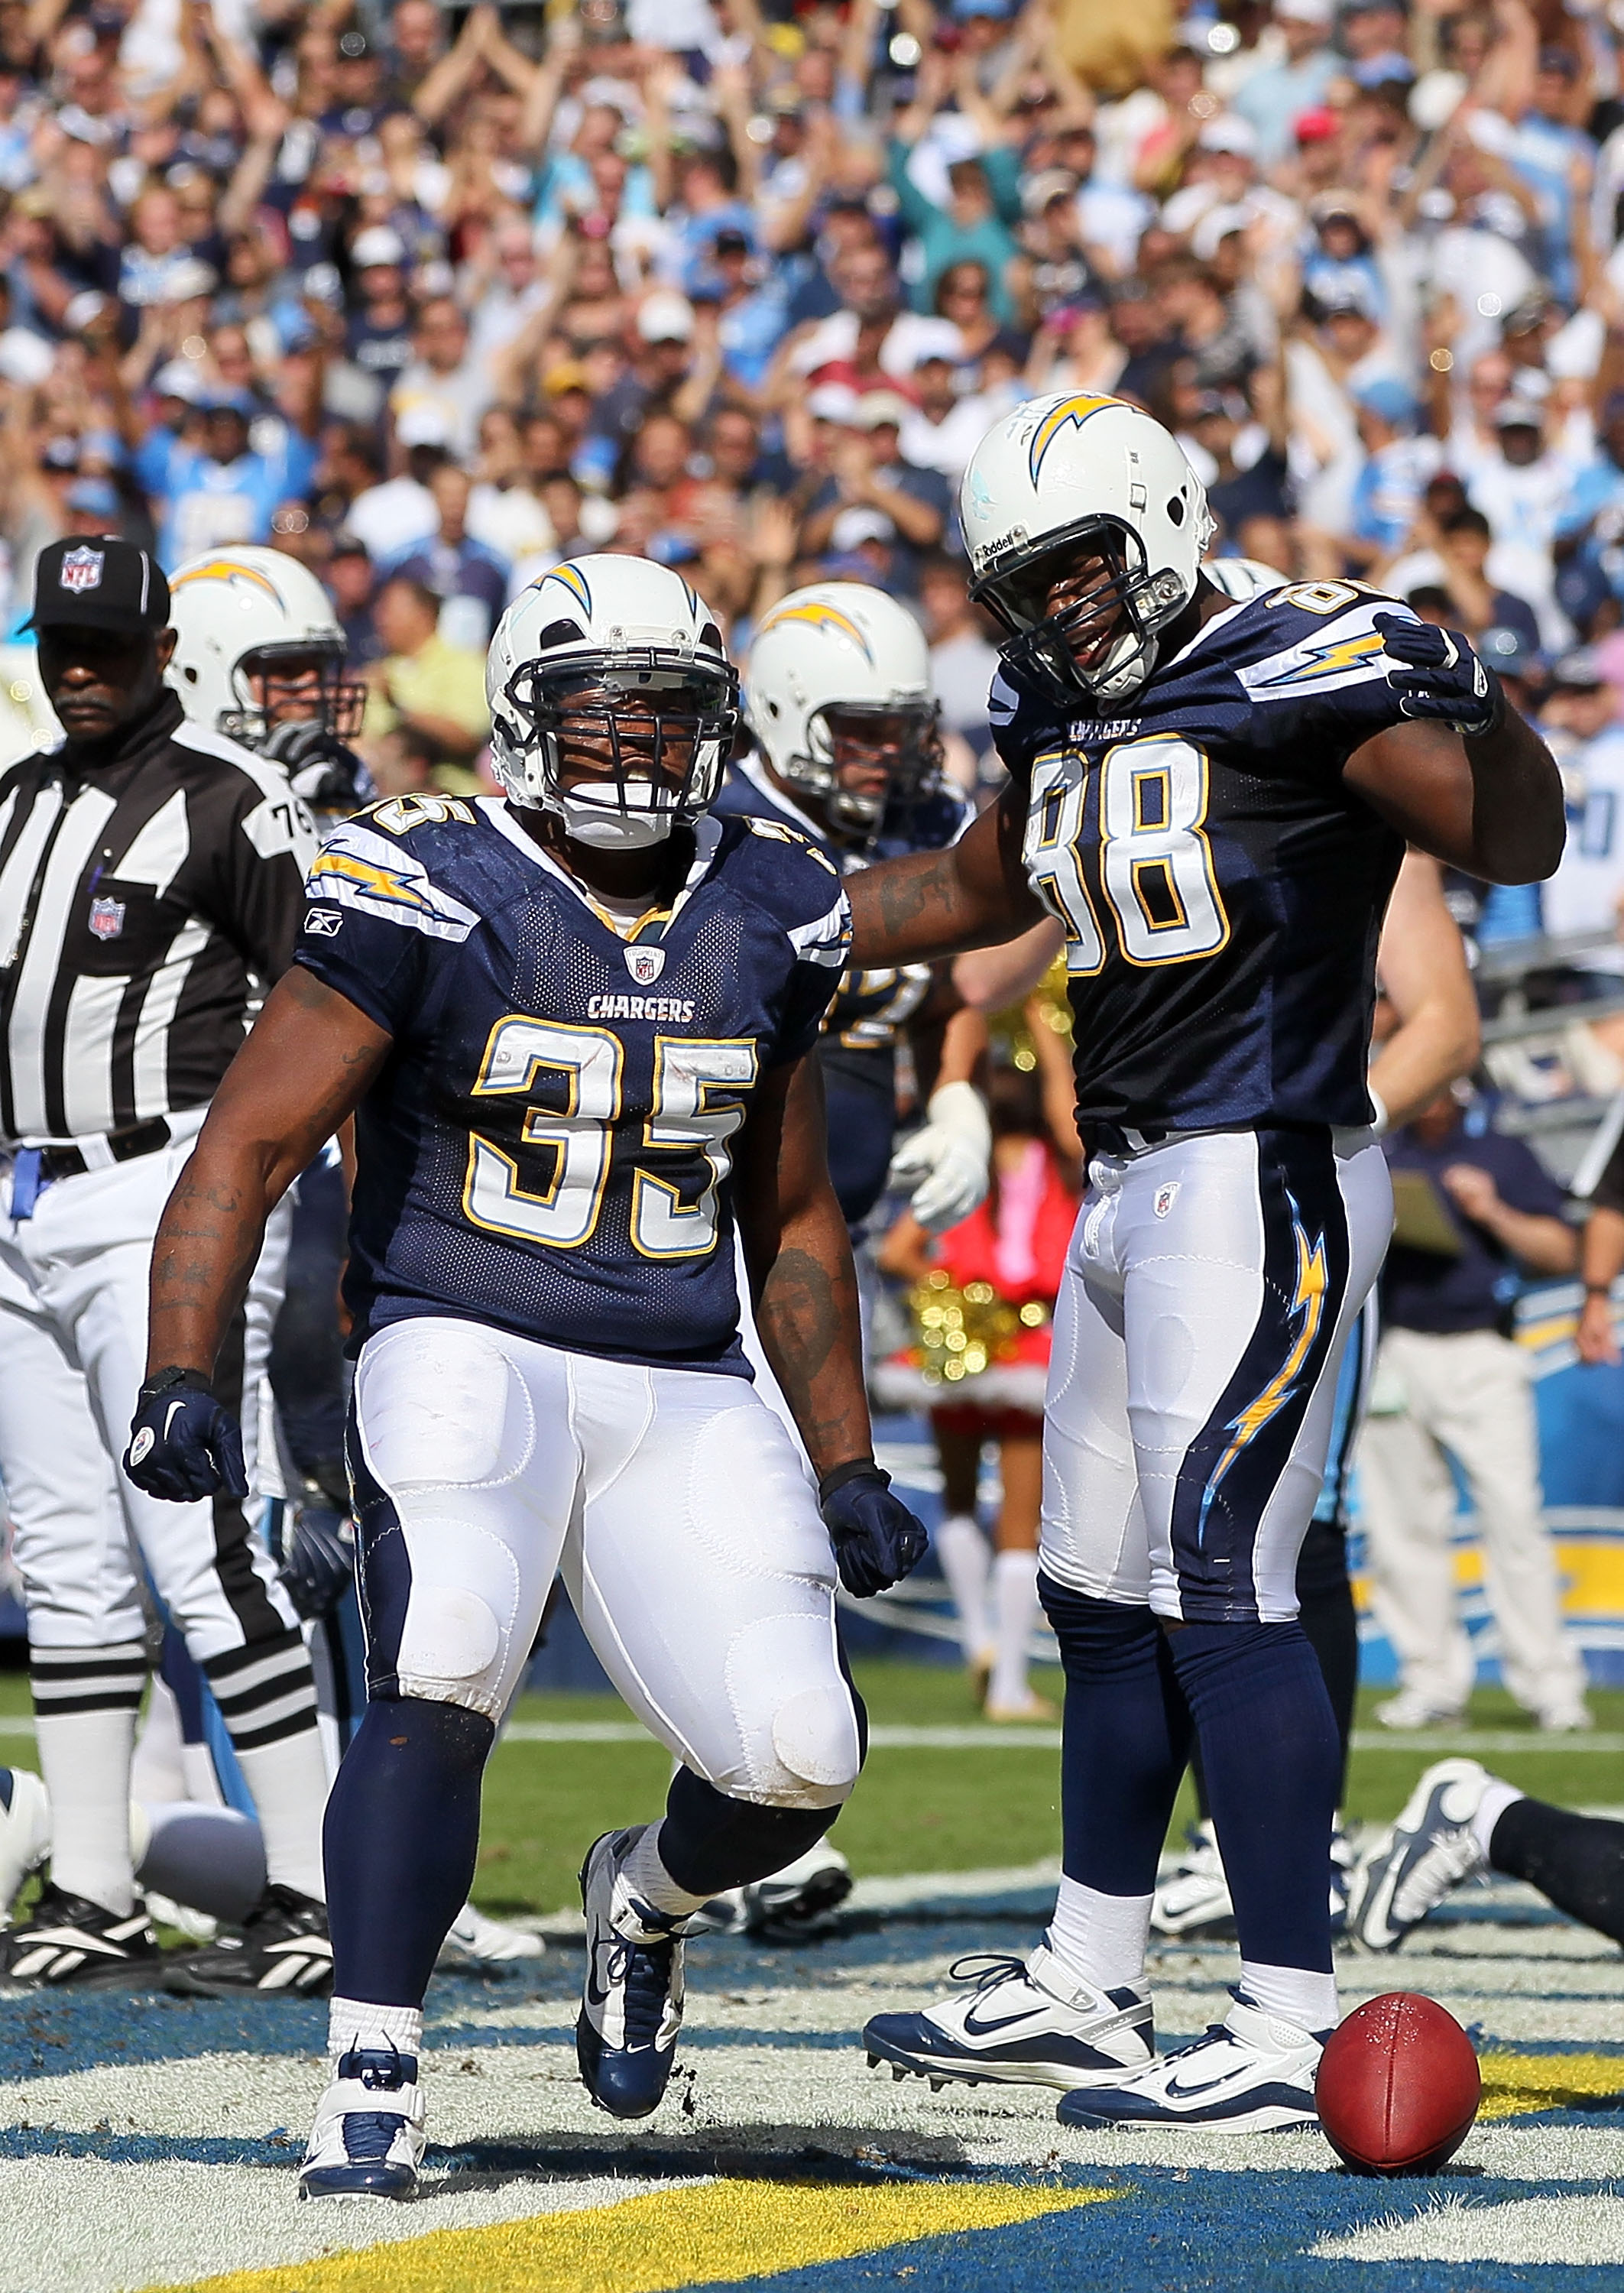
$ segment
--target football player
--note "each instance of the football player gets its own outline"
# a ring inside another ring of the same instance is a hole
[[[928,647],[914,616],[884,592],[860,583],[828,581],[790,594],[762,619],[745,667],[745,698],[754,747],[728,777],[716,808],[788,822],[812,839],[844,874],[888,855],[951,844],[973,816],[967,802],[944,781]],[[858,1233],[888,1183],[909,1191],[912,1212],[931,1230],[942,1230],[969,1215],[987,1194],[991,1138],[985,1106],[969,1079],[987,1043],[984,1022],[959,1009],[949,979],[923,966],[847,971],[829,1007],[818,1048],[829,1118],[830,1176],[851,1228]],[[939,1057],[924,1122],[894,1157],[897,1048],[906,1035]]]
[[[1012,937],[1047,911],[1064,926],[1076,1028],[1079,1117],[1090,1176],[1056,1312],[1046,1428],[1041,1591],[1066,1667],[1062,1885],[1053,1924],[1030,1959],[984,1968],[974,1997],[869,2025],[869,2052],[935,2078],[1010,2077],[1063,2085],[1065,2122],[1199,2124],[1240,2131],[1313,2123],[1314,2069],[1337,2013],[1326,1868],[1340,1765],[1326,1681],[1297,1616],[1296,1561],[1321,1485],[1344,1344],[1386,1249],[1392,1201],[1366,1085],[1378,934],[1407,840],[1481,879],[1531,881],[1554,869],[1563,842],[1562,788],[1551,758],[1465,640],[1352,583],[1306,581],[1234,603],[1200,573],[1211,523],[1201,486],[1171,436],[1146,413],[1105,396],[1036,399],[993,428],[968,466],[961,504],[975,588],[1007,630],[990,709],[1010,786],[952,848],[888,862],[850,881],[857,962],[903,964]],[[1226,2021],[1176,2057],[1156,2057],[1143,1964],[1159,1851],[1194,1733],[1240,1934],[1240,1984]]]
[[[788,823],[709,817],[737,720],[737,683],[713,616],[677,574],[626,556],[588,556],[553,570],[507,609],[489,651],[494,759],[505,798],[404,797],[336,830],[317,857],[298,957],[243,1049],[167,1210],[154,1258],[152,1352],[126,1468],[158,1495],[214,1486],[230,1438],[209,1385],[217,1343],[269,1207],[323,1139],[357,1111],[357,1164],[347,1286],[358,1357],[350,1438],[370,1701],[329,1797],[325,1841],[335,1956],[330,2067],[301,2182],[306,2194],[410,2195],[425,2140],[417,2072],[424,1986],[474,1867],[481,1770],[558,1570],[618,1691],[679,1760],[665,1819],[601,1837],[582,1868],[588,1957],[577,2052],[592,2099],[621,2118],[646,2116],[663,2096],[682,2013],[684,1923],[714,1894],[780,1869],[829,1827],[861,1764],[864,1718],[838,1657],[833,1585],[868,1594],[908,1573],[926,1540],[872,1460],[849,1238],[828,1178],[818,1071],[807,1056],[849,948],[847,899],[825,856]],[[814,1495],[786,1430],[754,1390],[739,1341],[734,1235],[743,1250],[760,1335],[820,1482]]]

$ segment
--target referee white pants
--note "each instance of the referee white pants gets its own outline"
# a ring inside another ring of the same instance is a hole
[[[1297,1614],[1295,1578],[1298,1552],[1321,1489],[1344,1344],[1378,1270],[1391,1229],[1392,1198],[1385,1159],[1368,1131],[1275,1130],[1183,1135],[1130,1156],[1095,1153],[1056,1305],[1046,1411],[1040,1564],[1051,1579],[1081,1592],[1189,1621],[1287,1621]]]
[[[30,1219],[12,1219],[7,1177],[0,1227],[0,1476],[15,1528],[14,1552],[25,1591],[30,1646],[35,1651],[106,1649],[143,1641],[147,1628],[141,1564],[198,1662],[285,1636],[298,1624],[260,1539],[247,1533],[240,1509],[227,1499],[176,1505],[139,1491],[118,1469],[145,1368],[152,1242],[168,1195],[193,1146],[189,1136],[148,1156],[55,1182],[43,1188]],[[240,1355],[246,1453],[253,1487],[271,1322],[280,1298],[289,1212],[285,1203],[273,1217],[246,1309]],[[222,1361],[222,1391],[236,1382],[230,1346]]]
[[[1586,1683],[1580,1657],[1563,1622],[1555,1554],[1543,1523],[1536,1419],[1527,1360],[1519,1346],[1493,1331],[1439,1334],[1391,1327],[1382,1337],[1373,1395],[1357,1455],[1376,1614],[1400,1657],[1403,1685],[1441,1713],[1459,1710],[1475,1681],[1475,1659],[1458,1611],[1453,1544],[1458,1496],[1447,1458],[1452,1454],[1466,1474],[1482,1543],[1484,1581],[1498,1629],[1506,1683],[1521,1704],[1535,1713],[1570,1709],[1582,1699]]]
[[[861,1762],[856,1710],[837,1654],[832,1550],[798,1457],[781,1424],[743,1378],[619,1364],[548,1347],[471,1321],[424,1316],[387,1326],[367,1341],[357,1365],[351,1432],[369,1695],[448,1701],[499,1720],[523,1672],[555,1572],[562,1571],[581,1625],[621,1697],[680,1762],[729,1796],[777,1807],[829,1808],[848,1797]]]

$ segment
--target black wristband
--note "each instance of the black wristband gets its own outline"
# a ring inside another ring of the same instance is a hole
[[[870,1456],[851,1460],[833,1469],[820,1480],[818,1492],[820,1505],[825,1503],[840,1488],[859,1479],[877,1479],[886,1487],[890,1487],[891,1478]]]
[[[142,1400],[181,1388],[212,1394],[212,1381],[209,1376],[198,1369],[172,1365],[163,1368],[146,1380],[140,1390],[139,1398]]]

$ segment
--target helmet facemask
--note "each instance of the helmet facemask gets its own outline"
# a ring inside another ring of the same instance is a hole
[[[521,664],[504,688],[511,721],[497,725],[493,749],[510,797],[556,815],[571,839],[600,849],[646,849],[705,814],[715,800],[738,721],[737,675],[726,661],[639,648]]]
[[[1095,518],[1048,538],[1040,554],[1022,554],[1022,563],[1008,571],[991,570],[972,587],[972,596],[990,608],[1014,635],[1001,649],[1010,666],[1069,705],[1079,694],[1096,703],[1121,702],[1137,694],[1154,670],[1159,652],[1159,633],[1184,610],[1192,594],[1173,569],[1150,573],[1141,536],[1116,520]],[[1054,612],[1047,603],[1054,585],[1067,579],[1080,560],[1096,562],[1098,579],[1079,572],[1087,587],[1077,599]]]
[[[294,724],[317,724],[337,742],[350,743],[360,734],[368,690],[364,681],[345,677],[346,655],[343,644],[325,644],[315,638],[268,643],[246,652],[233,666],[230,682],[240,706],[220,711],[216,730],[250,749],[263,749],[279,727]]]
[[[942,756],[936,702],[830,701],[809,715],[806,730],[807,754],[788,758],[779,769],[797,790],[820,800],[831,827],[863,846],[872,841],[888,814],[910,807],[939,786]],[[858,766],[871,766],[874,786],[853,788],[843,784],[842,774]]]

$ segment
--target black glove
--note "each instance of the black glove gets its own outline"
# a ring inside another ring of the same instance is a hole
[[[1498,677],[1478,657],[1464,634],[1390,615],[1378,615],[1372,626],[1381,634],[1386,652],[1406,666],[1387,675],[1390,685],[1400,697],[1402,712],[1408,717],[1444,721],[1467,737],[1482,737],[1497,730],[1505,714],[1504,696]]]
[[[363,760],[317,719],[300,719],[277,725],[264,742],[263,753],[283,766],[296,794],[308,804],[320,810],[351,812],[369,802],[376,791],[370,774]]]
[[[149,1494],[174,1502],[190,1502],[209,1497],[220,1489],[238,1501],[248,1496],[240,1427],[235,1415],[214,1396],[207,1378],[198,1370],[167,1366],[141,1385],[123,1465],[128,1479]]]
[[[819,1499],[821,1515],[833,1544],[841,1584],[856,1598],[868,1598],[907,1576],[925,1555],[929,1543],[925,1528],[891,1490],[889,1475],[869,1460],[851,1462],[832,1471],[820,1484]]]
[[[315,1498],[289,1508],[279,1573],[300,1617],[312,1620],[331,1614],[353,1579],[354,1552],[351,1525],[345,1514]]]

